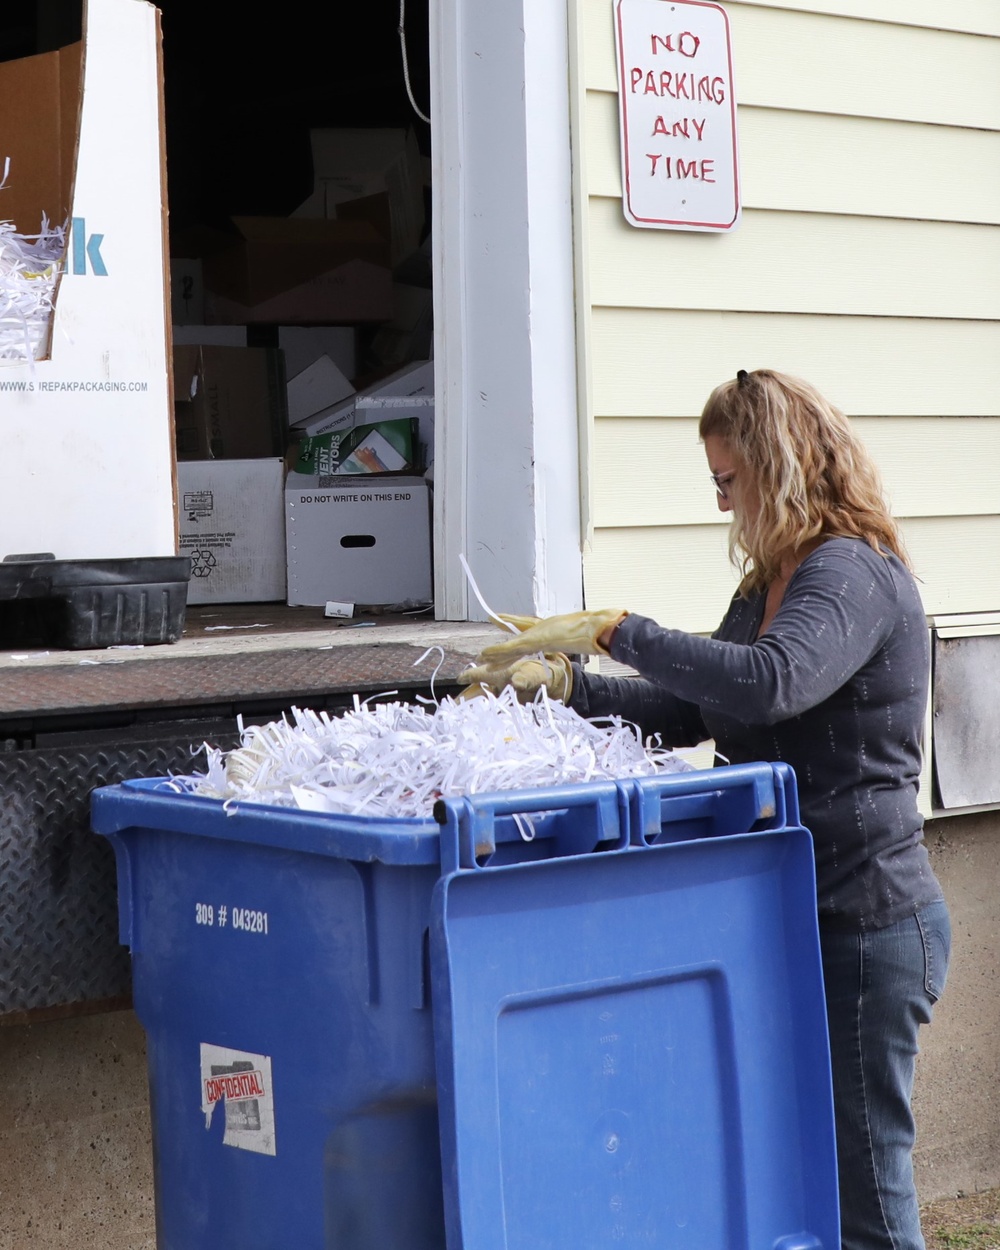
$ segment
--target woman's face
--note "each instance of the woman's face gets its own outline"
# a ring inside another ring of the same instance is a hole
[[[717,435],[707,435],[704,440],[704,446],[710,473],[716,488],[718,508],[723,512],[731,512],[733,505],[733,492],[738,489],[737,483],[738,471],[735,458],[726,443]]]
[[[724,513],[736,510],[744,522],[755,519],[760,509],[760,498],[756,483],[748,470],[733,453],[726,442],[717,435],[709,435],[703,440],[710,473],[716,487],[718,508]]]

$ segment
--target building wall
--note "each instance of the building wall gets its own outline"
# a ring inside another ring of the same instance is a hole
[[[1000,228],[1000,12],[984,0],[958,0],[945,10],[899,1],[725,4],[732,28],[744,213],[732,235],[634,229],[622,217],[616,74],[611,0],[579,0],[578,233],[588,391],[593,420],[588,481],[594,540],[585,561],[586,596],[591,605],[622,604],[679,628],[707,632],[716,626],[735,582],[725,554],[726,521],[718,512],[696,433],[696,418],[712,387],[741,368],[772,367],[808,378],[853,418],[878,461],[919,575],[928,614],[986,611],[1000,608],[1000,562],[980,559],[1000,538],[995,478],[975,466],[995,463],[1000,444]]]
[[[585,594],[589,606],[622,605],[677,628],[706,633],[717,625],[737,581],[726,552],[727,519],[719,512],[695,428],[710,389],[742,368],[772,367],[810,379],[849,415],[877,461],[916,568],[928,615],[1000,610],[1000,561],[991,557],[1000,536],[997,466],[1000,462],[1000,12],[989,0],[958,0],[945,9],[926,0],[768,0],[754,4],[730,0],[744,218],[732,235],[634,229],[622,214],[618,108],[612,0],[577,0],[576,86],[577,250],[582,387],[591,419],[583,488],[592,534],[585,560]],[[948,991],[922,1041],[915,1099],[919,1132],[915,1163],[923,1200],[1000,1185],[1000,1001],[997,951],[1000,814],[988,813],[933,820],[927,839],[953,912],[954,960]],[[930,768],[921,801],[931,811]]]
[[[1000,814],[992,812],[933,820],[926,827],[926,842],[952,914],[953,945],[947,985],[930,1025],[922,1031],[913,1103],[918,1133],[914,1159],[918,1188],[922,1201],[1000,1187],[1000,992],[1000,943]]]

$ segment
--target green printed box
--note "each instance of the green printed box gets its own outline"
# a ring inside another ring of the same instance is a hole
[[[336,475],[358,475],[410,471],[416,468],[417,447],[417,419],[401,419],[360,426],[303,439],[300,445],[295,469],[297,473],[324,477]]]

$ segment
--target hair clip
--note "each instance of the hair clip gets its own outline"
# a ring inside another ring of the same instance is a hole
[[[738,385],[742,386],[747,383],[749,376],[748,372],[742,369],[737,372],[737,379]]]

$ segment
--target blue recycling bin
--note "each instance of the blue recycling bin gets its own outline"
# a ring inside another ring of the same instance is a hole
[[[228,813],[218,801],[177,794],[154,778],[95,791],[92,823],[117,852],[122,941],[132,949],[134,1006],[148,1038],[158,1250],[586,1250],[618,1243],[664,1250],[837,1250],[839,1235],[832,1103],[810,837],[800,825],[791,770],[764,764],[443,801],[430,820],[375,820],[242,804]]]

